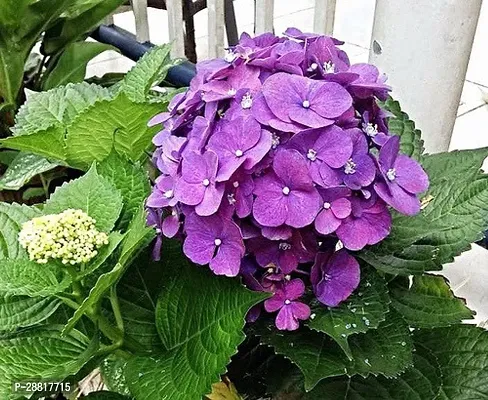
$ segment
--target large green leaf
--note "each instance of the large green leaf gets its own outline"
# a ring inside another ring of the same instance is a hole
[[[389,379],[382,376],[364,378],[359,376],[349,377],[340,377],[325,380],[319,383],[315,389],[304,396],[301,400],[315,400],[319,399],[338,400],[433,400],[437,393],[441,384],[441,377],[436,360],[427,359],[415,353],[413,357],[414,362],[414,366],[408,369],[402,374],[394,379]]]
[[[42,49],[45,54],[51,55],[57,53],[59,50],[78,39],[87,32],[91,31],[94,28],[107,16],[117,9],[117,7],[124,3],[124,0],[105,0],[103,1],[91,2],[91,7],[84,6],[76,11],[75,7],[68,9],[63,18],[60,18],[57,23],[50,27],[46,32],[42,45]]]
[[[141,254],[132,264],[117,286],[117,290],[124,326],[125,333],[137,341],[149,351],[155,352],[162,350],[162,344],[157,332],[155,323],[156,317],[156,305],[157,299],[160,289],[164,282],[164,269],[159,262],[152,261],[150,252],[146,251]]]
[[[460,325],[434,329],[422,329],[414,333],[415,346],[419,355],[426,357],[436,356],[440,367],[442,378],[442,385],[437,398],[445,400],[472,399],[481,399],[488,398],[488,331],[471,325]]]
[[[80,209],[96,220],[96,227],[103,232],[110,232],[113,228],[120,214],[123,203],[121,194],[109,181],[98,174],[95,166],[91,166],[93,167],[82,177],[64,184],[55,191],[48,200],[44,208],[44,214],[54,214],[59,213],[67,209]]]
[[[0,0],[0,99],[11,106],[15,106],[23,81],[24,65],[32,48],[46,27],[62,13],[69,0],[41,0],[37,1],[23,0]]]
[[[250,307],[268,296],[264,293],[251,292],[232,279],[215,276],[206,268],[189,265],[182,255],[180,247],[169,240],[165,242],[163,267],[166,278],[157,305],[157,328],[166,350],[159,355],[151,357],[136,357],[129,360],[126,369],[127,382],[132,393],[137,400],[200,400],[203,395],[210,392],[212,383],[219,381],[219,375],[225,372],[226,366],[244,338],[243,328],[245,316]]]
[[[322,379],[346,374],[350,376],[357,374],[364,376],[381,374],[387,377],[396,377],[412,364],[412,355],[413,347],[408,327],[402,319],[395,313],[390,312],[386,320],[379,325],[377,329],[373,329],[361,334],[353,335],[349,339],[353,360],[348,360],[339,346],[326,335],[304,328],[297,331],[285,333],[278,333],[274,327],[258,327],[257,333],[261,336],[263,342],[274,347],[275,351],[294,362],[301,370],[304,375],[305,390],[312,390]]]
[[[8,168],[0,179],[0,190],[18,190],[31,180],[34,176],[48,171],[56,167],[58,165],[51,162],[40,156],[28,153],[20,152],[11,163]]]
[[[57,309],[61,303],[60,299],[46,297],[46,298],[19,296],[0,296],[0,331],[12,331],[18,328],[31,326],[39,323],[50,317]]]
[[[458,323],[465,319],[473,318],[474,312],[467,307],[464,300],[459,298],[455,297],[450,288],[447,279],[441,276],[428,275],[414,276],[411,287],[398,283],[390,285],[390,296],[392,301],[392,305],[404,318],[412,327],[422,327],[426,328],[447,326]]]
[[[453,261],[454,257],[469,249],[470,244],[482,238],[488,226],[488,176],[479,171],[484,160],[488,155],[488,149],[484,149],[457,151],[424,156],[423,165],[430,178],[430,187],[424,198],[425,209],[416,217],[394,217],[392,234],[379,245],[360,253],[359,256],[376,268],[388,273],[404,275],[415,274],[441,269],[443,264]]]
[[[50,264],[41,264],[25,259],[6,259],[0,261],[0,294],[5,295],[14,295],[19,296],[24,295],[32,297],[53,295],[62,292],[70,286],[71,282],[71,278],[67,272],[60,267]]]
[[[52,69],[45,75],[46,77],[42,84],[43,90],[48,90],[58,86],[65,85],[69,83],[78,83],[83,81],[85,77],[88,62],[96,56],[105,51],[110,50],[116,50],[111,46],[103,43],[93,42],[76,42],[70,44],[63,52]]]
[[[363,276],[359,287],[347,300],[337,307],[327,307],[317,302],[312,308],[312,312],[313,318],[309,320],[308,326],[313,329],[325,333],[334,339],[346,353],[348,357],[352,357],[351,350],[348,343],[348,337],[353,334],[365,332],[369,329],[377,328],[380,323],[384,321],[389,308],[389,302],[388,291],[384,279],[375,272],[367,269],[363,269]]]
[[[95,339],[90,342],[87,337],[77,331],[73,331],[69,336],[61,337],[59,325],[47,327],[30,329],[0,340],[0,376],[6,380],[0,379],[0,384],[7,385],[0,388],[0,392],[10,393],[12,380],[32,379],[30,380],[49,379],[62,380],[68,376],[77,372],[92,356],[98,347],[98,343]]]
[[[127,74],[120,86],[120,90],[126,93],[128,98],[135,102],[145,102],[150,89],[156,84],[161,83],[166,76],[168,69],[176,64],[170,60],[170,55],[171,45],[158,46],[153,48],[142,57],[138,62]]]
[[[99,249],[96,257],[89,262],[79,274],[79,278],[85,277],[93,273],[105,263],[110,257],[114,252],[125,236],[116,231],[109,233],[108,239],[109,241],[108,245],[104,246]]]
[[[108,89],[92,84],[83,82],[76,84],[72,83],[46,91],[34,93],[30,96],[28,101],[20,108],[16,116],[16,123],[14,129],[15,135],[27,135],[46,130],[51,127],[60,126],[64,127],[70,124],[74,117],[97,101],[111,98]]]
[[[131,398],[120,394],[115,392],[101,391],[97,391],[99,392],[93,392],[88,395],[89,396],[83,397],[83,398],[87,400],[130,400]]]
[[[124,373],[124,369],[128,359],[115,355],[116,354],[112,354],[101,362],[99,366],[103,381],[109,390],[114,391],[121,394],[129,396],[130,392],[126,383]]]
[[[66,144],[68,151],[68,161],[70,165],[86,168],[94,160],[101,161],[109,155],[113,148],[119,153],[134,161],[141,159],[152,140],[155,130],[147,127],[147,121],[161,110],[161,105],[155,104],[140,104],[132,102],[124,93],[119,93],[115,99],[111,100],[100,101],[79,115],[67,130]]]
[[[18,242],[18,235],[21,229],[23,223],[42,214],[37,208],[16,204],[0,203],[0,260],[9,259],[26,258],[27,256],[25,251]]]
[[[388,118],[388,126],[390,133],[400,136],[400,151],[405,154],[419,161],[424,151],[423,142],[421,138],[421,132],[415,128],[415,124],[406,113],[402,111],[399,102],[390,98],[380,105],[394,115]]]
[[[133,164],[119,155],[113,150],[108,157],[98,164],[97,169],[99,173],[110,181],[121,193],[124,201],[124,205],[122,211],[117,227],[121,229],[125,229],[130,221],[137,211],[141,204],[143,204],[150,191],[149,178],[143,168],[138,164]]]

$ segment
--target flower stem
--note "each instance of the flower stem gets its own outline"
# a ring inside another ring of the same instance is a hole
[[[110,293],[110,301],[114,314],[117,325],[118,328],[123,331],[124,330],[124,326],[123,319],[121,314],[120,305],[116,291],[116,287],[112,287]]]

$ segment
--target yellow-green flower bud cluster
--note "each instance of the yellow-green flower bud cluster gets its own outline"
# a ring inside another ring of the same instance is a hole
[[[19,242],[27,251],[31,260],[41,264],[45,264],[51,259],[58,259],[64,264],[69,264],[73,265],[81,263],[86,263],[97,255],[97,249],[104,245],[108,244],[108,236],[104,233],[97,230],[95,226],[96,221],[81,210],[68,209],[58,214],[54,214],[37,217],[23,224],[22,229],[19,233]]]

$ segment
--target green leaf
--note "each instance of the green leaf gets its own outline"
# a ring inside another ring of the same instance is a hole
[[[32,297],[43,296],[41,297],[50,296],[63,291],[69,287],[71,283],[71,278],[65,270],[52,264],[41,264],[25,259],[6,259],[1,261],[0,276],[0,294],[5,295],[14,295],[19,296],[24,295]]]
[[[429,360],[421,356],[414,354],[413,358],[414,362],[414,367],[409,368],[402,374],[394,379],[390,379],[380,376],[376,377],[372,376],[365,378],[359,376],[349,377],[340,377],[325,380],[319,383],[315,389],[304,396],[301,400],[315,400],[319,399],[336,400],[421,400],[430,400],[435,398],[441,384],[441,376],[435,361]]]
[[[110,92],[106,89],[93,84],[83,83],[71,84],[42,92],[34,93],[30,96],[28,101],[20,108],[16,118],[16,123],[14,129],[15,135],[29,135],[38,132],[44,131],[52,127],[64,127],[70,124],[73,119],[81,112],[89,107],[97,101],[110,98]]]
[[[112,354],[101,362],[100,366],[99,366],[103,381],[109,390],[125,395],[129,396],[130,392],[126,383],[124,373],[124,369],[127,362],[127,359]],[[154,319],[153,322],[154,325]]]
[[[13,336],[0,340],[0,370],[6,382],[0,379],[0,384],[8,383],[8,387],[0,387],[0,393],[2,389],[8,393],[11,389],[11,381],[26,379],[52,379],[61,380],[77,372],[92,356],[98,347],[98,341],[93,339],[90,343],[87,337],[77,331],[73,331],[69,336],[61,337],[59,325],[50,327],[36,328],[17,333]]]
[[[78,321],[89,311],[95,308],[101,301],[107,292],[117,281],[122,276],[124,269],[121,263],[117,263],[112,270],[99,276],[96,283],[80,306],[69,320],[62,332],[63,335],[68,334],[75,326]]]
[[[309,320],[308,326],[314,330],[325,333],[335,340],[341,347],[349,358],[353,357],[348,342],[348,337],[353,334],[366,332],[368,329],[377,328],[380,323],[384,321],[389,308],[388,306],[390,302],[386,285],[383,278],[375,272],[371,270],[363,269],[363,276],[359,287],[347,300],[337,307],[327,307],[318,302],[312,308],[312,314],[314,318]]]
[[[116,10],[118,6],[123,4],[125,0],[102,0],[104,1],[92,2],[93,6],[88,8],[83,6],[83,12],[69,12],[65,14],[65,18],[60,18],[57,23],[53,25],[46,31],[42,45],[42,48],[45,54],[50,55],[54,54],[73,41],[78,40],[80,36],[93,29],[107,16]]]
[[[130,400],[131,398],[120,394],[115,392],[101,391],[97,391],[99,392],[93,392],[88,395],[89,396],[83,397],[83,399],[90,400]]]
[[[165,79],[168,69],[176,64],[171,62],[170,55],[171,45],[168,44],[154,47],[141,58],[138,62],[127,74],[120,86],[120,90],[124,92],[130,100],[140,103],[147,101],[147,96],[151,88],[156,84],[160,83]]]
[[[274,347],[275,351],[289,359],[297,365],[304,375],[305,389],[311,391],[322,379],[346,374],[350,376],[357,374],[364,376],[381,374],[387,377],[395,377],[412,364],[412,355],[413,347],[408,327],[402,319],[395,313],[390,312],[386,320],[379,325],[377,329],[373,329],[361,334],[350,336],[349,343],[353,357],[352,361],[348,360],[339,346],[326,335],[304,328],[294,332],[280,333],[272,326],[268,327],[258,326],[257,334],[261,336],[263,342]]]
[[[488,397],[488,332],[484,329],[469,325],[459,325],[434,329],[421,329],[414,333],[415,346],[419,355],[426,357],[433,355],[437,358],[441,370],[442,380],[442,385],[437,398],[442,399],[480,399]]]
[[[481,165],[488,154],[488,149],[484,149],[457,151],[423,156],[423,166],[430,177],[430,187],[424,198],[425,207],[419,216],[406,218],[395,216],[392,235],[387,238],[379,245],[357,254],[363,259],[376,268],[388,273],[401,275],[420,274],[426,271],[440,270],[443,264],[453,261],[454,257],[469,249],[470,244],[481,239],[488,226],[488,176],[480,172]]]
[[[70,44],[62,53],[52,70],[50,70],[42,85],[44,90],[48,90],[58,86],[65,85],[69,83],[78,83],[83,81],[85,77],[87,65],[90,60],[101,53],[108,50],[116,50],[111,46],[106,44],[95,42],[76,42]]]
[[[415,124],[406,113],[402,111],[399,102],[390,98],[385,102],[380,105],[394,115],[388,119],[388,128],[391,133],[400,137],[400,151],[405,154],[419,161],[424,151],[423,142],[421,138],[421,132],[415,128]]]
[[[427,328],[440,327],[447,326],[458,323],[465,319],[473,318],[474,312],[467,307],[464,300],[459,298],[455,297],[450,288],[447,279],[441,276],[427,275],[421,276],[414,276],[412,285],[410,287],[398,284],[393,284],[390,288],[390,296],[392,301],[392,305],[412,327]]]
[[[237,347],[244,338],[243,328],[245,323],[244,318],[250,307],[267,297],[266,293],[251,292],[232,279],[214,276],[208,269],[190,265],[181,253],[180,247],[167,239],[163,253],[165,257],[163,268],[166,278],[157,305],[157,317],[156,324],[161,338],[167,350],[158,356],[150,357],[134,357],[129,359],[125,373],[130,390],[136,399],[157,400],[164,398],[168,400],[198,400],[211,391],[211,384],[218,381],[220,374],[224,373],[231,356],[237,351]]]
[[[111,182],[121,193],[124,201],[124,205],[122,211],[117,227],[121,229],[125,229],[134,215],[150,193],[150,187],[148,175],[139,164],[133,164],[119,155],[113,150],[108,157],[98,164],[97,169],[100,174]]]
[[[46,297],[46,298],[19,296],[0,296],[0,331],[12,331],[18,328],[27,327],[38,324],[51,316],[57,309],[61,303],[60,299]]]
[[[56,167],[58,165],[51,162],[40,156],[22,152],[17,155],[3,175],[0,179],[0,190],[17,190],[21,188],[35,176],[48,171]]]
[[[27,255],[25,251],[18,242],[18,234],[22,228],[22,224],[35,217],[41,215],[41,212],[36,208],[18,204],[0,203],[0,260],[7,259],[27,258]]]
[[[118,284],[117,289],[121,312],[124,323],[124,329],[125,333],[137,341],[149,351],[159,351],[163,348],[157,332],[155,324],[156,301],[161,287],[164,282],[164,269],[160,262],[152,261],[151,252],[145,251],[136,259]]]
[[[8,104],[15,106],[23,82],[24,66],[31,50],[42,33],[63,11],[70,0],[41,0],[37,1],[19,0],[0,0],[0,97]]]
[[[109,181],[98,174],[94,164],[83,177],[76,179],[57,188],[48,200],[44,208],[44,214],[56,214],[68,209],[80,209],[96,220],[96,227],[101,231],[106,232],[110,232],[113,228],[120,214],[123,205],[120,193]]]
[[[134,161],[141,159],[145,151],[151,143],[155,130],[147,127],[147,121],[161,110],[161,105],[155,104],[138,104],[131,101],[124,93],[120,93],[115,99],[98,102],[77,117],[68,129],[67,133],[66,144],[68,151],[68,163],[76,167],[85,168],[94,160],[100,161],[106,158],[114,148],[119,153]]]
[[[96,257],[89,262],[85,267],[83,271],[80,272],[78,277],[81,278],[89,275],[96,271],[101,266],[105,263],[114,252],[123,239],[124,235],[118,232],[111,232],[108,237],[109,241],[108,245],[106,245],[100,248]]]

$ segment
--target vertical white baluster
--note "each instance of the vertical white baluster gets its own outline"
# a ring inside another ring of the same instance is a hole
[[[224,56],[224,35],[225,31],[224,6],[224,0],[207,0],[208,18],[208,33],[209,37],[208,46],[208,57],[211,58]]]
[[[135,18],[136,34],[136,39],[140,42],[145,42],[150,40],[149,26],[148,17],[148,11],[147,0],[131,0],[131,3]]]
[[[400,101],[405,111],[417,122],[418,126],[423,132],[423,138],[428,152],[440,152],[448,149],[463,87],[481,6],[482,0],[457,1],[453,0],[405,0],[401,1],[377,0],[370,56],[370,61],[378,66],[389,78],[388,82],[393,88],[392,95]]]
[[[254,30],[255,34],[259,34],[267,32],[273,32],[274,5],[274,0],[255,0],[255,28]]]
[[[314,32],[328,35],[332,37],[333,33],[335,20],[336,0],[315,0],[314,28]]]
[[[182,0],[166,0],[166,3],[168,15],[169,36],[172,43],[171,57],[178,58],[185,57],[184,42],[184,32],[183,11]]]

